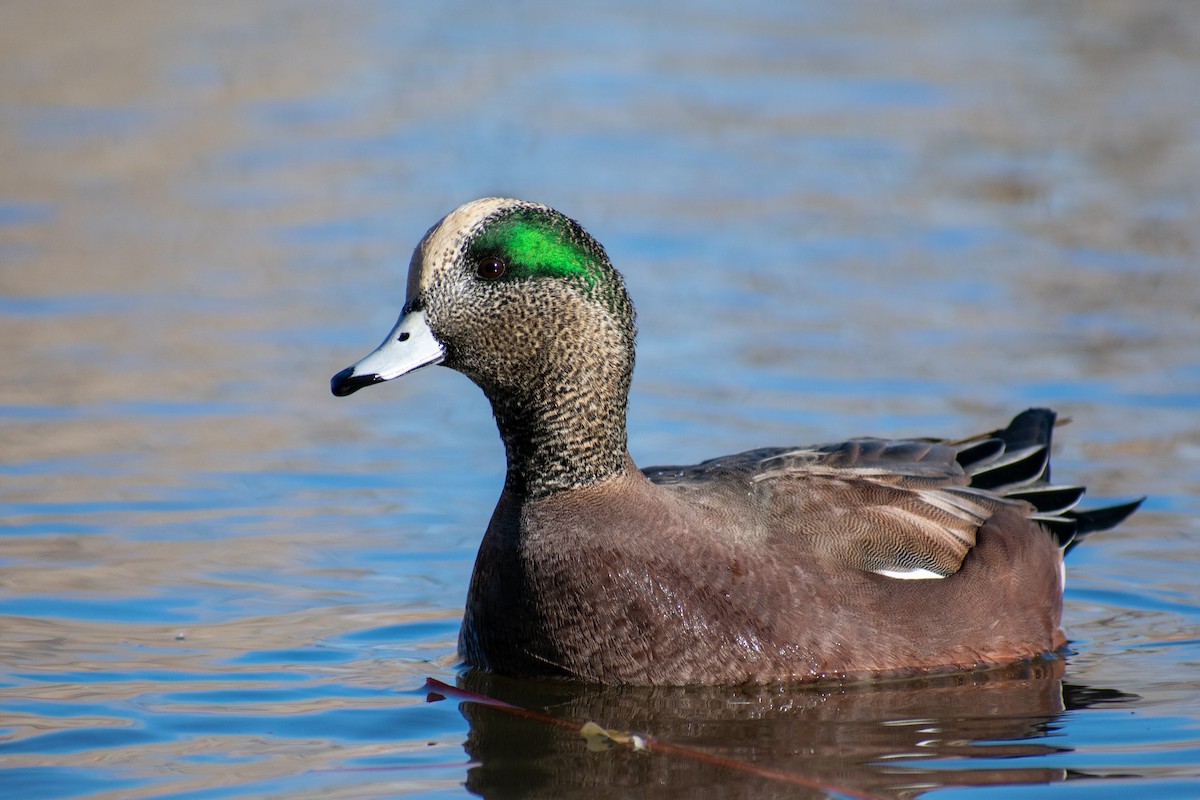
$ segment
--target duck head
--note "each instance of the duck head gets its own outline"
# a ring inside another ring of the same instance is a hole
[[[458,207],[429,230],[415,249],[410,263],[405,306],[393,330],[375,351],[333,377],[330,388],[339,397],[437,363],[455,369],[473,380],[490,400],[508,454],[508,486],[536,495],[598,482],[625,468],[625,412],[634,359],[635,314],[623,282],[601,245],[577,223],[545,205],[510,199],[485,198]]]

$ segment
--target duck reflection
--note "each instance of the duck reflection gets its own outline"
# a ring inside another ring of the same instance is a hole
[[[996,670],[855,685],[788,685],[725,687],[603,687],[541,681],[518,681],[471,670],[460,677],[459,688],[575,723],[573,730],[519,717],[499,708],[466,701],[461,708],[471,727],[465,747],[475,764],[468,773],[467,789],[488,798],[565,797],[606,798],[636,796],[710,798],[825,797],[831,792],[853,797],[909,798],[942,787],[1051,783],[1071,777],[1051,756],[1070,749],[1053,744],[1059,719],[1065,711],[1134,699],[1123,692],[1062,684],[1063,660],[1046,660]],[[637,752],[628,747],[591,748],[576,729],[589,720],[607,728],[633,731],[702,755],[694,758],[661,752]],[[742,762],[745,770],[703,760],[705,754]]]

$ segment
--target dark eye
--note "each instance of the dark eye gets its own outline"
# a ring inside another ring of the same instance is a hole
[[[507,265],[502,259],[495,257],[483,257],[476,261],[475,266],[475,270],[478,277],[486,281],[491,281],[496,280],[503,276],[507,269]]]

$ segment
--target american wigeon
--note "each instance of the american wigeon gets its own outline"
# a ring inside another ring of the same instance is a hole
[[[1056,414],[1043,408],[1024,411],[1004,430],[956,441],[857,439],[835,444],[755,450],[690,466],[638,469],[626,451],[626,406],[634,362],[635,310],[603,248],[579,224],[544,205],[489,197],[458,207],[427,232],[411,258],[405,307],[396,326],[377,350],[331,379],[337,396],[438,363],[471,377],[490,400],[508,458],[505,484],[478,553],[459,641],[460,656],[470,665],[513,676],[561,676],[588,682],[680,685],[804,680],[980,667],[1036,657],[1060,648],[1064,550],[1084,533],[1118,524],[1141,502],[1083,512],[1073,510],[1084,488],[1049,486],[1049,445]]]

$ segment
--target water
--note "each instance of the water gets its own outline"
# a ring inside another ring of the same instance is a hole
[[[1200,109],[1194,101],[1200,22],[1188,3],[1077,2],[1051,4],[670,4],[116,3],[98,7],[10,1],[0,11],[0,738],[0,795],[37,798],[495,796],[805,796],[823,787],[881,797],[1183,797],[1200,795],[1200,347]],[[339,401],[328,395],[328,377],[374,347],[398,314],[409,251],[429,225],[460,202],[493,192],[546,201],[584,222],[623,268],[640,313],[640,349],[630,417],[632,454],[642,463],[682,462],[761,445],[813,442],[855,434],[954,435],[991,428],[1027,405],[1052,405],[1075,420],[1058,435],[1056,475],[1089,483],[1092,503],[1150,494],[1138,516],[1072,552],[1065,615],[1073,651],[1064,659],[1001,672],[867,687],[615,690],[515,682],[460,671],[453,648],[473,556],[502,479],[502,454],[484,399],[462,376],[436,369]],[[768,777],[674,753],[592,752],[577,733],[458,700],[429,701],[427,677],[512,701],[579,724],[588,720],[776,772]]]

